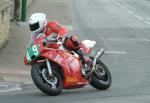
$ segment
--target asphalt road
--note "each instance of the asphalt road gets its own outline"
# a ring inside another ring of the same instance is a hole
[[[25,86],[23,91],[17,92],[12,93],[0,94],[1,103],[24,103],[28,102],[37,103],[71,103],[69,102],[76,103],[110,103],[150,103],[150,86],[149,88],[150,82],[150,68],[149,70],[150,65],[149,60],[150,62],[150,55],[149,57],[150,49],[150,11],[149,13],[150,7],[150,1],[148,0],[87,0],[70,0],[70,16],[73,22],[73,26],[77,35],[82,39],[91,39],[97,41],[97,48],[102,47],[106,49],[107,53],[102,59],[105,64],[107,65],[111,72],[112,76],[112,86],[108,90],[104,91],[98,91],[93,88],[89,86],[80,89],[74,90],[64,90],[61,95],[54,97],[47,96],[43,94],[37,89],[33,85]]]

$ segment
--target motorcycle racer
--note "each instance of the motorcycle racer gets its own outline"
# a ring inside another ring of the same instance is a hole
[[[30,30],[32,33],[31,39],[31,43],[33,43],[35,39],[41,36],[46,36],[44,37],[49,38],[55,40],[60,36],[64,36],[68,31],[67,29],[56,22],[55,21],[51,22],[47,22],[46,15],[47,14],[39,13],[34,13],[34,15],[33,13],[29,19],[29,26]]]
[[[59,37],[63,37],[68,31],[67,29],[56,22],[55,21],[53,22],[47,22],[46,15],[47,14],[39,13],[34,13],[34,15],[33,13],[29,19],[29,24],[30,30],[32,33],[31,40],[31,44],[33,44],[36,38],[38,38],[42,36],[46,37],[49,41],[49,39],[54,41],[57,42],[57,40]],[[83,64],[91,64],[92,62],[92,61],[89,57],[85,56],[85,54],[83,50],[81,48],[82,42],[79,41],[76,36],[73,36],[69,37],[64,37],[63,42],[64,47],[69,50],[72,51],[76,52],[80,57],[82,61],[83,59]],[[85,74],[84,72],[83,74]]]

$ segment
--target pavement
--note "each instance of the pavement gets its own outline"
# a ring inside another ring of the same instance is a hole
[[[31,67],[29,66],[25,66],[23,63],[23,57],[25,53],[26,48],[30,39],[30,34],[27,22],[18,22],[17,24],[14,22],[12,22],[11,25],[10,37],[8,43],[8,45],[1,51],[0,56],[0,93],[3,92],[8,92],[13,91],[22,90],[22,86],[31,84],[33,83],[30,75],[30,71]],[[57,21],[61,24],[65,25],[67,28],[71,30],[72,28],[72,26],[70,24],[71,20],[69,19],[68,12],[68,0],[44,0],[41,3],[41,0],[33,0],[28,9],[27,19],[33,13],[37,12],[41,12],[47,14],[47,19],[50,21]],[[45,8],[50,8],[47,10],[45,10]]]

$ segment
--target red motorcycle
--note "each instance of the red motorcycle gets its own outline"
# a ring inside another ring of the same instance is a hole
[[[104,49],[102,49],[93,55],[91,54],[92,50],[90,46],[89,47],[90,41],[94,43],[91,45],[96,44],[92,41],[88,40],[83,41],[83,49],[87,54],[93,61],[93,64],[92,64],[85,69],[89,68],[87,73],[85,74],[82,73],[83,67],[82,60],[80,60],[79,55],[74,52],[69,51],[64,48],[61,42],[54,43],[49,41],[47,42],[42,42],[45,41],[45,38],[39,37],[34,43],[34,44],[29,47],[28,48],[26,54],[24,58],[24,62],[26,65],[30,65],[32,66],[31,73],[32,78],[36,86],[43,92],[49,95],[57,95],[61,93],[63,89],[68,89],[81,88],[88,84],[99,90],[104,90],[110,87],[112,81],[110,72],[109,71],[105,64],[100,61],[101,56],[104,54]]]

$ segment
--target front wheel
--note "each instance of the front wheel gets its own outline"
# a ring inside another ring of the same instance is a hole
[[[99,60],[98,59],[95,67],[95,70],[91,76],[91,86],[92,86],[97,89],[100,90],[104,90],[110,87],[112,80],[111,75],[108,69],[104,63],[103,63]]]
[[[49,76],[48,73],[47,67],[45,63],[39,63],[32,65],[31,73],[32,79],[37,87],[43,92],[49,95],[54,96],[60,94],[62,90],[63,86],[63,82],[61,77],[59,73],[56,73],[58,72],[54,70],[52,71],[53,73],[53,77]]]

